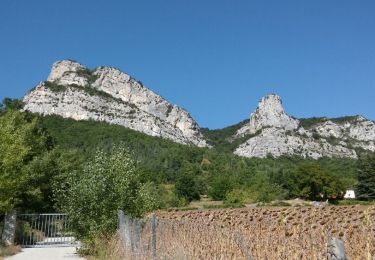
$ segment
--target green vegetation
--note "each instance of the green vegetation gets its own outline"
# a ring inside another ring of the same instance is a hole
[[[294,172],[289,180],[293,180],[290,186],[295,189],[290,190],[291,193],[296,196],[311,200],[316,200],[332,198],[339,198],[342,194],[345,188],[342,184],[338,178],[329,172],[322,170],[319,166],[315,165],[305,165],[307,166],[302,166],[295,172]]]
[[[86,242],[86,246],[90,246],[94,241],[97,236],[114,232],[117,227],[117,210],[122,209],[129,215],[140,216],[145,212],[149,212],[159,207],[153,191],[148,183],[142,184],[139,173],[129,151],[121,146],[114,146],[110,154],[102,151],[97,151],[92,159],[85,163],[81,169],[63,175],[59,182],[55,184],[55,190],[57,207],[64,212],[68,213],[78,238]]]
[[[16,207],[22,207],[26,210],[33,208],[39,208],[47,205],[42,202],[49,192],[50,189],[48,183],[49,174],[54,174],[48,171],[46,164],[50,164],[50,152],[52,145],[52,141],[49,135],[40,126],[40,121],[37,117],[14,110],[5,106],[5,111],[2,112],[0,118],[0,214]]]
[[[175,191],[176,195],[180,198],[182,198],[190,202],[193,200],[199,200],[200,198],[199,188],[193,176],[186,174],[187,175],[182,175],[176,180],[175,187]]]
[[[329,120],[337,124],[343,124],[348,122],[352,122],[356,120],[358,116],[342,116],[344,117],[331,118],[323,117],[319,117],[305,118],[299,119],[300,121],[300,125],[306,129],[308,129],[315,125],[322,123],[323,123]]]
[[[0,243],[0,259],[4,259],[1,257],[5,257],[14,255],[22,251],[20,246],[6,246]]]
[[[126,104],[126,105],[131,107],[134,109],[137,107],[133,104],[128,103],[105,92],[96,88],[89,84],[84,86],[76,85],[78,84],[73,84],[65,86],[66,85],[60,85],[54,82],[46,81],[45,80],[44,85],[44,86],[54,92],[63,92],[70,88],[81,90],[91,96],[97,96],[102,98],[108,101],[115,101],[117,102]],[[23,104],[21,103],[19,104],[15,104],[13,105],[18,105]],[[12,102],[17,102],[13,100]]]
[[[349,159],[336,159],[324,158],[317,160],[294,157],[287,157],[259,159],[255,158],[250,159],[236,156],[229,152],[223,152],[216,149],[200,148],[178,144],[161,138],[148,136],[138,132],[115,125],[110,125],[106,123],[90,121],[77,121],[56,116],[43,117],[42,124],[54,138],[59,150],[75,150],[84,161],[91,157],[98,148],[109,152],[115,143],[124,143],[133,153],[144,181],[152,181],[160,187],[166,184],[173,186],[181,177],[187,175],[194,180],[194,193],[197,189],[200,194],[209,194],[213,197],[225,198],[228,193],[235,189],[246,190],[248,194],[252,194],[252,200],[267,200],[275,198],[280,195],[287,198],[300,195],[290,192],[294,180],[287,180],[304,164],[318,165],[323,171],[329,172],[340,180],[345,187],[355,186],[356,182],[356,161]],[[181,201],[171,195],[165,205],[178,205]],[[194,199],[189,195],[183,195],[182,191],[178,196],[187,200]],[[227,188],[220,190],[220,177]],[[272,194],[267,199],[261,194]],[[178,193],[172,187],[168,192]],[[268,191],[277,191],[275,196]]]
[[[81,69],[75,72],[79,75],[79,76],[87,78],[89,83],[90,84],[94,82],[98,79],[98,76],[93,74],[92,71],[86,68],[85,69]]]
[[[300,125],[306,129],[310,128],[315,125],[321,123],[323,123],[329,120],[328,118],[324,117],[312,117],[310,118],[305,118],[299,119],[300,121]]]
[[[370,200],[375,200],[375,154],[370,154],[372,155],[368,155],[361,157],[358,161],[358,180],[357,193],[358,193],[357,197],[361,199]]]
[[[339,124],[343,124],[349,122],[355,121],[356,120],[358,116],[342,116],[344,117],[331,118],[329,119],[333,122]]]
[[[207,140],[210,145],[214,146],[217,150],[225,152],[233,152],[235,148],[237,148],[239,144],[240,144],[245,141],[250,137],[248,136],[243,137],[235,140],[232,140],[232,136],[243,126],[250,121],[246,119],[237,124],[227,127],[222,129],[210,130],[207,128],[202,128],[201,130],[204,136]]]
[[[45,81],[44,84],[44,86],[54,92],[62,92],[66,91],[68,87],[66,86],[57,84],[53,82],[47,81]]]

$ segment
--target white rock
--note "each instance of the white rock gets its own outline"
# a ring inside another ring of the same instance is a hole
[[[329,120],[325,122],[321,124],[320,124],[315,127],[314,128],[319,135],[324,137],[328,137],[332,136],[336,138],[341,138],[343,137],[343,133],[345,129],[344,127],[334,123],[331,121]]]
[[[312,138],[306,138],[296,135],[288,135],[285,129],[272,127],[263,129],[261,133],[254,137],[250,138],[236,149],[234,153],[241,156],[250,157],[256,157],[265,158],[268,154],[277,157],[284,155],[296,155],[304,157],[310,157],[316,159],[324,156],[329,157],[344,157],[357,158],[355,151],[339,145],[334,146],[328,143],[324,139],[316,140]]]
[[[182,109],[179,107],[171,104],[163,98],[147,88],[137,81],[132,78],[128,75],[114,68],[102,67],[95,70],[94,75],[99,78],[93,83],[94,87],[122,100],[135,105],[142,110],[147,112],[167,122],[182,131],[183,134],[188,138],[196,139],[198,138],[202,140],[195,144],[202,146],[206,145],[201,134],[199,132],[199,127],[186,110]]]
[[[297,119],[294,119],[286,114],[283,109],[282,104],[281,98],[277,95],[272,94],[266,96],[261,99],[255,112],[251,114],[249,123],[237,131],[236,136],[242,136],[246,134],[253,134],[262,129],[266,127],[273,127],[282,128],[286,130],[294,130],[298,128],[299,122]]]
[[[55,62],[52,67],[52,69],[49,76],[47,80],[51,82],[54,82],[60,85],[70,85],[75,84],[80,86],[84,86],[88,84],[89,83],[87,78],[82,76],[82,72],[86,72],[86,68],[82,65],[77,62],[68,60],[63,60],[61,61]]]
[[[375,141],[375,123],[372,121],[368,120],[363,117],[357,117],[357,120],[353,122],[349,128],[349,137],[362,141]]]
[[[85,120],[90,119],[122,125],[150,135],[164,137],[183,144],[193,144],[202,147],[207,146],[206,142],[203,137],[197,124],[185,110],[169,103],[160,96],[148,89],[128,75],[114,68],[100,67],[91,73],[81,64],[67,60],[55,62],[48,78],[49,82],[65,86],[67,91],[52,91],[44,84],[39,85],[24,97],[25,110],[46,115],[53,114],[78,120]],[[83,87],[94,88],[103,93],[107,93],[109,95],[90,95]]]
[[[247,157],[265,157],[269,154],[276,157],[283,155],[297,155],[305,157],[319,158],[324,156],[329,157],[341,157],[358,158],[353,147],[359,147],[366,150],[375,151],[375,123],[362,117],[348,117],[347,121],[342,121],[342,123],[336,123],[328,119],[322,123],[319,123],[306,129],[299,125],[299,121],[287,115],[284,111],[282,106],[280,97],[276,95],[269,95],[261,99],[255,112],[251,114],[250,122],[238,130],[233,139],[244,136],[249,135],[249,139],[235,150],[235,154]],[[313,139],[314,134],[318,134],[321,138],[318,140]]]

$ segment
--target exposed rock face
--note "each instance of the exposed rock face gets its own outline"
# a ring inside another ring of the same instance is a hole
[[[76,62],[68,60],[63,60],[57,62],[53,64],[52,69],[49,76],[47,80],[51,82],[54,82],[60,85],[70,85],[75,84],[80,86],[84,86],[89,84],[87,77],[84,77],[82,72],[86,72],[86,68],[82,65]]]
[[[235,152],[235,154],[247,157],[256,157],[265,158],[268,154],[277,157],[284,155],[298,155],[304,157],[310,157],[316,159],[324,156],[329,157],[344,157],[357,158],[356,152],[341,145],[331,145],[324,139],[315,140],[312,138],[305,138],[297,134],[293,135],[284,130],[285,129],[271,127],[273,128],[266,128],[258,135],[249,139],[238,147]]]
[[[233,138],[249,136],[248,140],[237,148],[234,153],[241,156],[250,157],[259,157],[263,158],[269,155],[277,157],[283,155],[297,155],[316,159],[324,156],[329,157],[343,157],[358,158],[354,148],[359,147],[366,150],[375,151],[375,123],[360,116],[344,118],[335,122],[327,119],[308,127],[308,129],[303,128],[298,120],[288,116],[283,110],[280,97],[276,95],[270,95],[265,97],[260,101],[257,109],[251,115],[249,124],[245,125],[237,131]]]
[[[238,130],[237,135],[239,136],[247,133],[249,134],[253,134],[262,129],[266,127],[271,127],[282,128],[286,130],[293,130],[298,128],[299,122],[298,120],[292,118],[285,113],[282,104],[281,99],[279,96],[272,94],[262,98],[255,112],[251,114],[249,124]]]
[[[192,144],[203,147],[207,145],[196,122],[192,119],[188,112],[177,106],[171,104],[161,97],[145,87],[140,83],[117,69],[106,67],[100,67],[91,72],[81,64],[73,61],[63,60],[55,63],[48,78],[48,82],[40,84],[24,97],[25,110],[45,115],[54,114],[78,120],[92,119],[121,125],[150,135],[164,137],[183,144]]]

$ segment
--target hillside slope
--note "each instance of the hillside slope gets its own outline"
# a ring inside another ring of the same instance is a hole
[[[157,182],[174,182],[179,176],[192,175],[204,186],[210,183],[212,179],[221,176],[226,176],[233,181],[242,185],[252,182],[254,177],[258,173],[263,173],[267,175],[274,175],[274,179],[278,179],[280,174],[287,175],[301,166],[308,164],[318,164],[323,169],[333,173],[349,186],[355,185],[355,173],[356,161],[352,159],[330,158],[321,158],[317,160],[295,156],[274,158],[247,158],[238,156],[229,151],[213,148],[203,148],[179,144],[163,138],[150,136],[118,125],[113,125],[103,122],[67,119],[59,116],[44,116],[42,120],[43,127],[51,134],[55,141],[57,147],[63,151],[77,151],[77,157],[90,157],[98,149],[111,150],[114,145],[124,145],[130,148],[139,166],[147,177]]]

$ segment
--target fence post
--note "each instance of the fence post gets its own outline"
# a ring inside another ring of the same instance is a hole
[[[328,252],[327,259],[330,260],[347,260],[347,258],[345,252],[344,242],[342,240],[335,238],[331,238],[328,244]]]
[[[5,245],[13,245],[15,236],[16,226],[16,220],[17,216],[16,211],[12,210],[14,211],[7,212],[5,216],[4,223],[4,227],[2,235],[2,241],[3,241]]]
[[[152,259],[155,260],[156,260],[156,223],[156,218],[155,213],[152,213],[151,216],[151,241]]]

